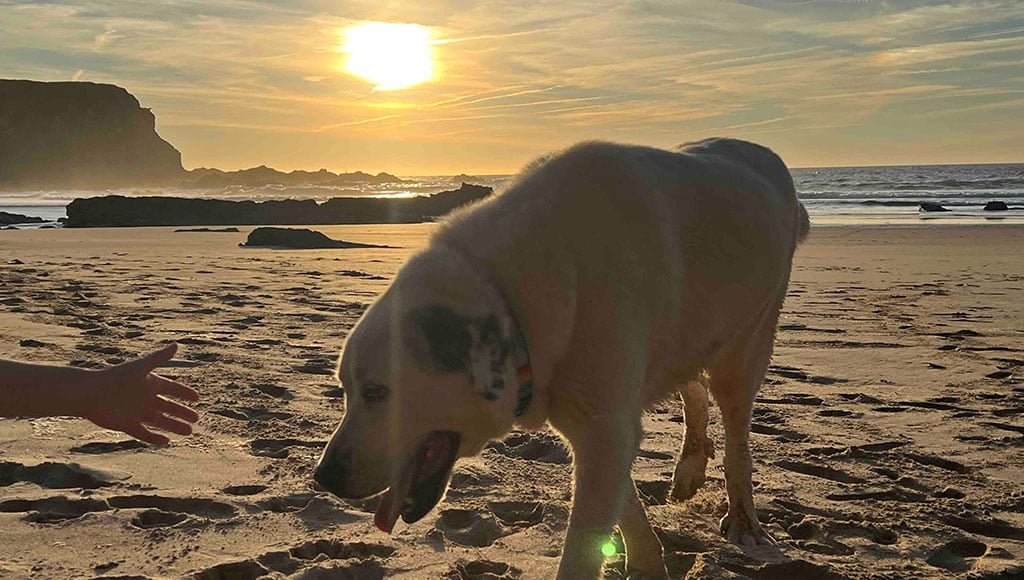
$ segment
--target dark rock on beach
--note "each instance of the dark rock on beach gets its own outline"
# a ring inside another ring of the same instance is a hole
[[[246,242],[239,246],[246,247],[260,247],[306,249],[314,249],[383,248],[388,247],[335,240],[318,231],[303,229],[268,227],[259,227],[250,232]]]
[[[222,225],[303,225],[326,224],[415,223],[433,220],[461,206],[487,197],[493,191],[490,187],[463,184],[459,189],[415,198],[334,198],[320,204],[313,200],[243,201],[165,197],[136,197],[110,196],[76,199],[67,207],[67,227],[175,226]]]
[[[0,184],[7,189],[62,188],[105,188],[147,184],[161,184],[179,180],[185,176],[179,152],[155,132],[155,116],[125,89],[112,85],[87,82],[39,82],[23,80],[0,80]]]
[[[951,211],[940,204],[936,202],[922,201],[919,205],[920,211],[925,212],[946,212]]]
[[[1006,211],[1009,209],[1006,203],[1002,201],[990,201],[986,203],[983,209],[986,211]]]
[[[44,221],[42,218],[4,212],[0,211],[0,225],[26,224],[37,223],[43,223]]]

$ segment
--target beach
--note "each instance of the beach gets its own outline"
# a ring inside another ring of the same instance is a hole
[[[314,578],[553,578],[572,500],[569,454],[552,433],[513,433],[475,458],[459,460],[447,498],[425,518],[388,536],[373,527],[374,500],[343,502],[313,488],[311,475],[317,457],[345,411],[343,393],[332,374],[346,334],[411,254],[424,245],[434,224],[315,227],[332,238],[393,248],[288,251],[238,247],[252,227],[233,233],[175,233],[171,227],[0,231],[0,354],[5,358],[93,367],[121,362],[171,340],[181,345],[177,358],[161,372],[201,391],[196,434],[153,449],[79,419],[0,419],[0,578],[137,577],[255,578],[262,575]],[[663,403],[643,420],[646,434],[632,471],[660,536],[672,577],[912,578],[980,575],[995,578],[1021,577],[1024,570],[1024,225],[818,226],[797,253],[770,371],[755,406],[751,440],[758,516],[779,545],[746,549],[726,543],[717,530],[726,508],[721,421],[713,408],[710,432],[718,447],[704,488],[684,505],[664,501],[684,429],[680,402]],[[609,559],[607,577],[622,573],[621,541],[618,555]]]

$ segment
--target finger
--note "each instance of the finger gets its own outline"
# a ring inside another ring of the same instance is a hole
[[[149,376],[149,379],[156,388],[156,393],[194,402],[199,400],[199,393],[195,390],[180,383],[162,376],[153,374]]]
[[[191,425],[166,416],[158,413],[150,413],[144,421],[146,425],[179,435],[186,436],[192,434],[192,429]]]
[[[186,406],[173,401],[158,397],[156,405],[157,410],[161,413],[193,423],[198,420],[199,416],[197,412]]]
[[[124,430],[125,433],[141,441],[154,445],[165,445],[169,443],[170,439],[164,435],[151,432],[141,424]]]
[[[162,366],[169,362],[173,357],[177,350],[177,343],[171,343],[161,348],[151,352],[135,360],[126,363],[125,366],[132,370],[141,371],[147,373],[158,367]]]

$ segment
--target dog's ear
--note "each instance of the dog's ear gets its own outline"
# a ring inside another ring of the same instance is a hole
[[[473,340],[470,330],[471,319],[457,313],[448,307],[434,304],[422,307],[413,311],[410,316],[415,338],[410,341],[411,350],[418,363],[425,368],[445,372],[455,372],[467,369]],[[425,345],[420,341],[419,336],[425,340]]]

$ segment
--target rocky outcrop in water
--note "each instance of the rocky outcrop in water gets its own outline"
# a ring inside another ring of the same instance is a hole
[[[4,212],[0,211],[0,225],[27,224],[43,223],[44,221],[42,218]]]
[[[941,203],[926,201],[922,201],[919,205],[919,211],[924,212],[946,212],[951,211],[940,204]]]
[[[177,182],[185,176],[180,153],[156,133],[154,114],[123,88],[111,85],[86,82],[39,82],[23,80],[0,80],[0,188],[9,189],[74,188],[97,189]]]
[[[334,198],[322,203],[311,200],[290,200],[257,202],[165,197],[135,197],[111,196],[77,199],[67,206],[67,220],[64,227],[176,226],[227,225],[297,225],[330,224],[413,223],[433,220],[461,206],[485,198],[493,192],[492,187],[464,184],[457,190],[442,192],[429,196],[410,198]]]

